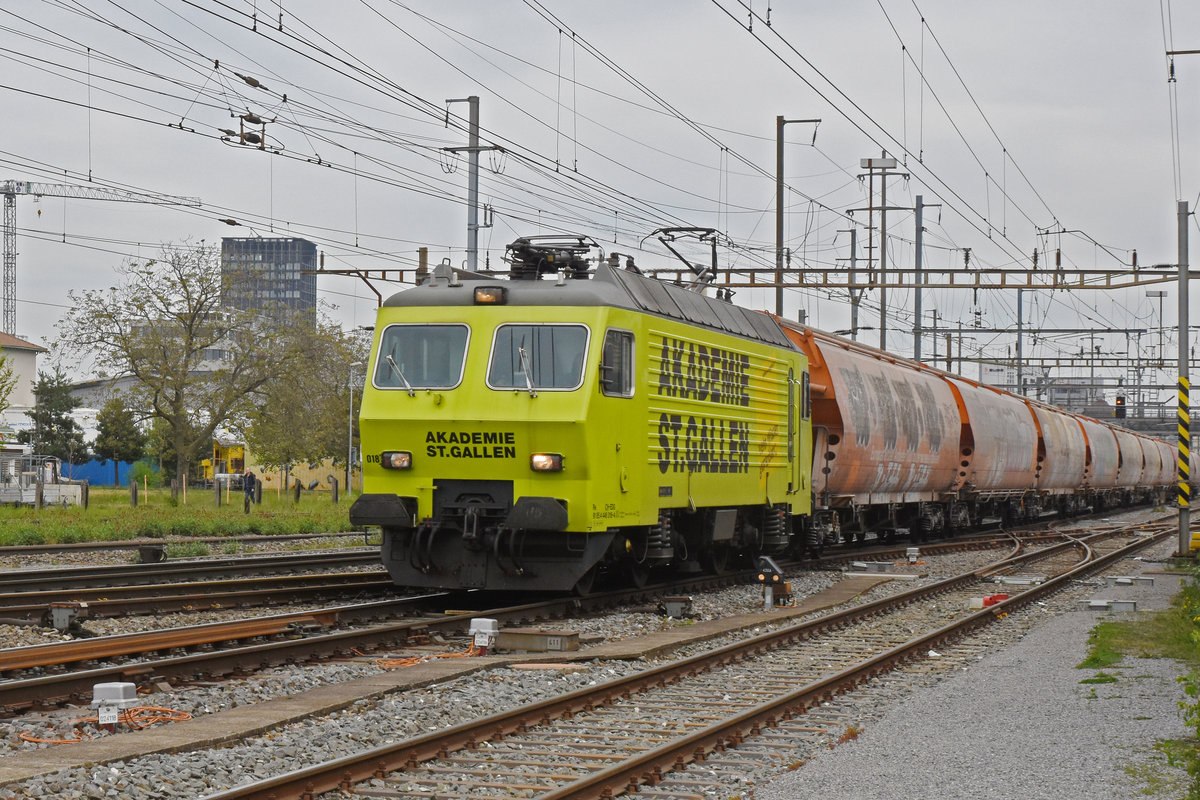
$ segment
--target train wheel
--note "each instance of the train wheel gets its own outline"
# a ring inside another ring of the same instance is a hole
[[[719,576],[728,573],[729,555],[729,550],[727,546],[721,545],[715,545],[701,556],[701,563],[705,572]]]
[[[638,589],[644,588],[648,584],[650,576],[650,565],[644,562],[639,562],[627,561],[622,566],[622,575],[626,584]]]
[[[578,596],[582,597],[590,594],[593,588],[599,567],[594,565],[579,579],[573,588],[573,592]]]

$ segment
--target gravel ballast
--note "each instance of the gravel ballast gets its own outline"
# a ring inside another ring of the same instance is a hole
[[[916,688],[864,729],[856,739],[821,753],[800,768],[757,788],[754,800],[784,800],[812,796],[865,800],[926,800],[931,797],[1019,798],[1026,800],[1078,798],[1181,797],[1188,777],[1182,768],[1168,766],[1166,757],[1153,746],[1161,740],[1187,737],[1177,703],[1187,698],[1175,678],[1187,669],[1170,659],[1129,657],[1101,671],[1118,679],[1113,683],[1082,684],[1100,671],[1076,668],[1086,656],[1088,635],[1098,622],[1129,615],[1079,610],[1051,617],[1019,641],[940,682]],[[1137,600],[1139,611],[1165,608],[1179,588],[1178,578],[1158,574],[1153,587],[1096,587],[1093,598]]]
[[[1176,704],[1184,695],[1173,678],[1184,669],[1170,661],[1133,659],[1104,671],[1119,677],[1116,683],[1082,685],[1077,682],[1096,673],[1073,668],[1083,658],[1088,631],[1106,614],[1045,608],[1030,635],[962,668],[932,676],[930,685],[893,680],[865,713],[850,712],[864,730],[858,740],[821,753],[798,770],[766,784],[776,768],[745,777],[742,790],[720,796],[780,800],[806,796],[872,798],[955,796],[1018,798],[1131,797],[1146,783],[1145,772],[1170,773],[1152,746],[1159,739],[1185,735]],[[645,668],[645,663],[591,662],[562,673],[492,670],[432,686],[361,701],[342,710],[289,724],[222,748],[140,756],[121,762],[70,768],[0,788],[0,798],[59,797],[70,800],[160,800],[179,797],[201,797],[230,785],[404,738]],[[144,701],[183,708],[198,714],[260,702],[314,686],[359,676],[375,670],[371,658],[354,662],[271,670],[242,680],[148,695]],[[647,608],[563,622],[585,634],[611,642],[679,624]],[[756,587],[738,587],[696,597],[695,616],[708,619],[753,612],[762,605]],[[1156,586],[1107,589],[1085,584],[1069,591],[1082,597],[1135,598],[1140,608],[1165,607],[1178,588],[1178,578],[1156,575]],[[55,721],[65,726],[72,712],[65,710],[34,720],[15,721],[1,727],[7,734],[0,755],[38,747],[14,741],[16,732]],[[958,573],[991,556],[963,554],[931,560],[922,570]],[[818,572],[794,576],[793,587],[801,596],[820,591],[837,576]],[[677,649],[669,659],[717,646],[718,639]],[[871,589],[862,599],[902,588],[897,581]],[[922,702],[907,725],[894,728],[911,704]],[[1135,574],[1138,562],[1125,561],[1122,571]],[[1020,741],[1021,730],[1035,731],[1031,742]],[[858,762],[837,762],[863,752]],[[1174,769],[1176,782],[1187,776]],[[1153,796],[1178,797],[1179,791]]]

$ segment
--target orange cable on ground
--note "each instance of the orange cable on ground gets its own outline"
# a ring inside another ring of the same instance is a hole
[[[481,654],[483,651],[472,644],[465,652],[418,656],[396,659],[384,658],[376,659],[375,663],[378,668],[385,670],[407,667],[435,659],[469,657]]]
[[[41,744],[65,744],[76,743],[82,741],[86,738],[91,738],[91,735],[77,729],[73,732],[77,738],[70,739],[39,738],[28,732],[23,732],[19,734],[19,739],[26,742]]]
[[[118,721],[126,724],[133,730],[143,729],[159,722],[173,722],[190,720],[193,715],[187,712],[156,706],[137,706],[120,711]],[[74,730],[75,738],[69,739],[38,737],[28,732],[22,732],[18,738],[26,742],[41,744],[70,744],[93,738],[87,732],[78,729]],[[99,716],[74,719],[73,725],[85,722],[99,724]]]

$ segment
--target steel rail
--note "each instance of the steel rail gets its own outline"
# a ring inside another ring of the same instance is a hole
[[[395,613],[406,613],[403,603],[411,603],[413,610],[429,611],[428,605],[446,614],[440,617],[428,616],[352,630],[338,630],[204,652],[149,659],[74,672],[0,681],[0,709],[15,709],[90,697],[94,683],[117,681],[136,681],[152,676],[162,679],[190,680],[202,676],[223,676],[244,670],[380,650],[405,645],[436,632],[452,635],[465,632],[471,616],[486,616],[507,624],[521,624],[646,601],[666,594],[720,587],[750,581],[752,572],[743,570],[720,576],[703,576],[685,581],[596,594],[582,598],[564,595],[532,603],[488,607],[484,601],[495,601],[494,593],[437,593],[393,601]],[[380,602],[342,607],[340,622],[350,622],[350,609],[363,607],[365,620],[383,617]],[[163,649],[150,642],[152,653]],[[478,606],[479,612],[466,610]],[[79,648],[81,643],[67,643]]]
[[[414,602],[412,597],[338,606],[307,611],[263,616],[227,622],[215,622],[198,625],[51,643],[0,650],[0,673],[49,666],[57,666],[116,657],[285,634],[311,624],[325,628],[413,612]]]
[[[311,553],[195,560],[172,560],[152,563],[102,566],[41,568],[0,572],[0,590],[8,592],[118,584],[142,584],[162,581],[165,576],[201,575],[210,577],[307,569],[327,569],[331,566],[377,565],[381,562],[378,548],[331,553]]]
[[[715,588],[750,581],[754,571],[732,571],[722,576],[703,576],[666,584],[594,594],[586,597],[560,596],[532,603],[489,608],[479,602],[496,598],[488,593],[441,593],[408,599],[416,606],[423,603],[446,609],[459,609],[455,616],[427,617],[355,630],[326,632],[224,648],[218,651],[154,658],[66,673],[0,681],[0,708],[16,709],[89,697],[95,682],[136,681],[152,676],[162,679],[189,680],[204,676],[218,677],[244,670],[373,651],[409,644],[415,636],[423,639],[434,631],[450,635],[463,633],[471,616],[485,616],[497,619],[502,624],[523,624],[646,601],[669,594]],[[1019,551],[1021,543],[1010,537],[1012,548],[1009,557]],[[162,650],[151,642],[152,653]],[[480,607],[475,614],[464,609]]]
[[[695,672],[708,670],[833,629],[844,627],[858,620],[979,581],[979,569],[886,598],[872,601],[605,683],[394,744],[384,746],[209,795],[204,800],[308,800],[324,792],[349,788],[354,784],[439,757],[456,750],[475,748],[482,742],[525,731],[530,727],[604,705],[615,696],[627,697],[650,688],[667,685]],[[615,788],[629,785],[630,775],[654,774],[654,770],[671,769],[696,758],[696,745],[689,736],[681,746],[664,745],[626,763],[597,773],[579,784],[579,793],[567,788],[541,796],[540,800],[563,797],[607,798]],[[907,653],[919,651],[930,636],[926,636],[864,662],[854,673],[876,675]],[[993,605],[932,633],[940,639],[991,620],[1025,592],[1004,604]],[[834,682],[830,677],[796,691],[786,697],[832,696],[843,683]],[[749,722],[751,731],[774,712],[758,707],[725,723],[733,732]],[[730,740],[715,725],[704,733],[712,743]],[[1019,556],[1031,562],[1047,556],[1045,549]],[[1043,593],[1062,584],[1058,580],[1033,587]],[[1081,560],[1068,574],[1073,575],[1089,565]],[[1146,536],[1134,544],[1143,548],[1152,540]],[[1009,566],[1017,562],[1010,556],[1004,560]],[[1118,558],[1123,549],[1106,558]]]
[[[1085,542],[1086,556],[1079,564],[1029,591],[968,615],[845,669],[694,733],[639,754],[619,764],[598,771],[567,786],[537,796],[537,800],[596,800],[613,797],[659,782],[663,773],[676,770],[694,761],[703,761],[707,753],[740,744],[744,740],[827,701],[866,680],[888,671],[932,648],[965,635],[1018,607],[1059,588],[1082,574],[1090,572],[1170,534],[1165,531],[1100,556]]]
[[[238,542],[245,544],[272,544],[319,539],[348,538],[352,537],[363,539],[365,545],[369,545],[369,539],[373,534],[357,531],[296,534],[252,534],[228,536],[185,536],[181,538],[168,540],[147,538],[116,541],[96,541],[33,545],[10,545],[0,546],[0,556],[23,556],[53,553],[94,552],[137,549],[149,546],[160,546],[182,542],[188,543],[223,544]]]
[[[76,603],[82,605],[80,620],[195,610],[211,610],[235,607],[259,607],[282,603],[363,593],[380,594],[398,589],[387,575],[377,571],[276,576],[210,581],[126,586],[62,589],[0,594],[0,622],[19,621],[30,623],[46,622],[53,603]]]

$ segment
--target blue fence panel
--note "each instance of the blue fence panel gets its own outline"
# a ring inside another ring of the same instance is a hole
[[[93,457],[89,462],[79,465],[62,464],[60,468],[63,476],[76,480],[87,479],[90,485],[97,486],[113,486],[113,461],[101,461]],[[118,462],[118,485],[128,485],[128,474],[133,465],[129,462]]]

